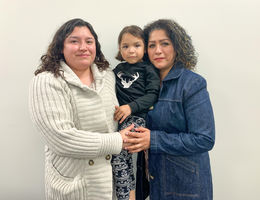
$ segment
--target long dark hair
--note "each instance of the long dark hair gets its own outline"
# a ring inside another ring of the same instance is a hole
[[[146,47],[148,46],[148,42],[149,38],[151,32],[155,30],[164,30],[166,34],[170,39],[173,45],[176,52],[176,54],[175,63],[180,62],[184,64],[185,68],[191,69],[195,69],[195,67],[197,63],[197,57],[194,46],[193,46],[191,38],[181,26],[176,22],[172,20],[166,19],[160,19],[158,20],[146,25],[144,28],[144,32]]]
[[[57,31],[54,36],[53,39],[48,48],[47,53],[41,56],[41,63],[39,67],[35,72],[34,74],[36,75],[40,73],[45,71],[49,71],[53,73],[55,77],[62,76],[62,71],[60,68],[60,61],[65,61],[64,55],[63,54],[64,42],[67,37],[72,33],[75,27],[84,27],[84,26],[88,28],[93,36],[94,36],[96,45],[96,56],[94,62],[96,64],[100,71],[104,70],[109,67],[109,63],[105,58],[101,50],[101,48],[100,44],[98,40],[98,37],[93,28],[91,24],[81,19],[77,18],[68,21],[61,26]]]

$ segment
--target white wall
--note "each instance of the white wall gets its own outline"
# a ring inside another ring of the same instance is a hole
[[[0,90],[1,94],[0,113],[1,133],[0,146],[0,200],[44,200],[44,159],[42,138],[36,131],[31,122],[28,110],[28,85],[39,62],[39,58],[45,51],[54,33],[60,25],[72,18],[79,17],[91,22],[99,36],[103,52],[113,66],[117,63],[114,57],[117,50],[117,36],[122,27],[126,25],[135,24],[142,27],[147,23],[159,18],[173,18],[183,26],[192,37],[195,46],[199,54],[198,72],[206,78],[215,114],[216,128],[216,146],[210,153],[211,157],[214,186],[214,200],[242,200],[247,199],[254,200],[259,199],[260,169],[259,143],[260,139],[259,122],[260,104],[260,46],[260,0],[164,0],[157,1],[149,0],[133,0],[129,1],[115,0],[106,1],[96,0],[89,1],[85,0],[66,1],[62,0],[46,0],[42,1],[30,0],[0,0]]]

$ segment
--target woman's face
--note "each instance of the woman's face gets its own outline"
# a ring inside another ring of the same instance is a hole
[[[147,50],[149,58],[151,62],[154,66],[160,70],[161,78],[166,76],[172,67],[176,56],[176,52],[175,51],[172,43],[170,39],[166,34],[167,33],[163,30],[159,29],[160,30],[155,30],[150,33],[148,41],[148,46]]]
[[[64,44],[63,52],[65,59],[65,60],[69,67],[71,67],[73,71],[77,71],[84,70],[89,67],[90,67],[93,62],[94,62],[96,55],[96,45],[94,36],[93,36],[88,28],[84,26],[85,27],[75,27],[72,33],[65,39]]]

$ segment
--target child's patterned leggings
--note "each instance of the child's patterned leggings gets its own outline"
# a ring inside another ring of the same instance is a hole
[[[119,200],[128,200],[130,191],[135,189],[135,183],[134,172],[133,167],[132,154],[125,150],[123,150],[117,155],[113,155],[112,158],[111,162],[113,171],[113,177],[116,190],[116,195],[118,199]],[[134,124],[135,129],[136,128],[140,126],[145,127],[145,121],[143,118],[135,116],[130,116],[126,118],[122,124],[119,124],[119,128],[118,129],[119,131],[124,129],[132,124]]]

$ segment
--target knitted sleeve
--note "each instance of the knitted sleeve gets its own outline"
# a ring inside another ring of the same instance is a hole
[[[111,154],[118,154],[122,148],[122,139],[120,133],[116,132],[108,133],[102,133],[85,131],[77,129],[73,121],[73,112],[72,108],[70,91],[66,83],[60,78],[55,78],[51,73],[42,73],[34,77],[30,85],[29,100],[29,104],[32,120],[43,136],[48,147],[57,154],[61,156],[67,156],[77,158],[94,158],[102,155]]]

